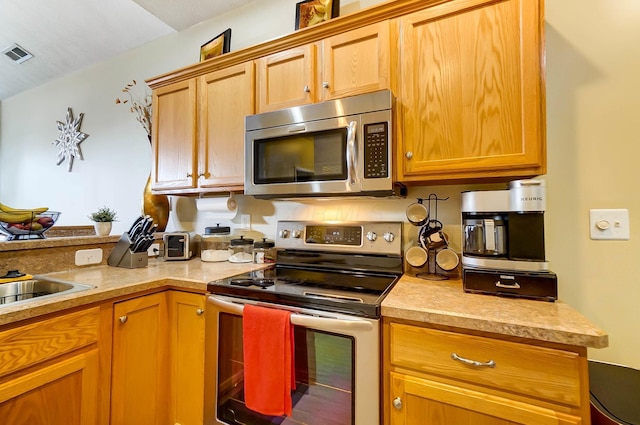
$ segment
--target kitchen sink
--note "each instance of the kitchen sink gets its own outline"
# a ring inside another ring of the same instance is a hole
[[[13,305],[26,302],[35,298],[41,299],[64,295],[94,288],[94,286],[71,282],[57,281],[37,278],[32,280],[17,281],[0,284],[0,308],[5,305]]]

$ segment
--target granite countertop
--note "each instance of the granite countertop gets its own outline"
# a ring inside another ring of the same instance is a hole
[[[464,293],[461,280],[429,281],[404,274],[382,303],[382,316],[389,318],[404,319],[428,324],[441,325],[508,336],[602,349],[608,345],[608,335],[568,305],[560,301],[553,303]],[[74,268],[64,271],[45,274],[45,278],[91,285],[96,288],[69,294],[0,306],[0,326],[76,307],[163,287],[171,287],[206,293],[208,282],[243,273],[264,268],[269,265],[251,263],[237,264],[226,262],[208,263],[195,258],[188,261],[164,261],[160,259],[150,259],[147,267],[132,269],[113,267],[105,265]]]
[[[441,325],[502,335],[593,348],[603,348],[608,346],[608,335],[567,304],[560,301],[553,302],[508,298],[489,295],[464,293],[461,280],[430,281],[415,277],[404,275],[382,303],[382,316],[390,318],[403,319],[430,324]]]
[[[269,265],[264,264],[217,262],[202,262],[198,257],[187,261],[164,261],[160,259],[149,259],[148,267],[131,269],[115,267],[105,265],[76,268],[60,272],[49,273],[41,276],[50,279],[91,285],[95,288],[66,295],[62,294],[49,298],[36,298],[27,302],[0,306],[0,326],[14,322],[118,297],[166,286],[187,289],[192,291],[206,293],[208,282],[254,270],[262,269]]]

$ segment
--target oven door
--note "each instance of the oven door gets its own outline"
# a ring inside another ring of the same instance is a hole
[[[208,300],[205,377],[205,424],[245,424],[256,425],[269,424],[346,425],[365,425],[378,424],[380,419],[379,404],[380,369],[379,320],[303,309],[292,309],[291,321],[294,327],[296,389],[292,392],[293,408],[291,417],[280,416],[276,417],[262,415],[245,407],[243,394],[242,319],[244,304],[257,302],[211,294]],[[259,302],[260,306],[280,308],[288,307]]]

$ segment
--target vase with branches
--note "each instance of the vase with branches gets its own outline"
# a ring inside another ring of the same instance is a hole
[[[135,91],[137,84],[136,80],[133,80],[129,83],[121,90],[126,95],[116,98],[116,104],[121,104],[128,105],[131,111],[135,116],[138,122],[142,125],[148,136],[149,142],[152,143],[152,96],[146,91],[142,96]],[[144,189],[142,203],[142,214],[151,216],[155,224],[158,224],[157,231],[162,232],[166,229],[169,213],[169,201],[167,195],[154,194],[151,189],[151,173],[148,178]]]

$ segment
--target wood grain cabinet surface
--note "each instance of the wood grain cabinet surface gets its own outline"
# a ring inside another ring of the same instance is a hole
[[[254,112],[254,70],[252,61],[172,84],[153,91],[153,163],[152,170],[154,191],[184,193],[205,188],[209,191],[241,191],[244,185],[244,117]]]
[[[440,330],[404,323],[385,321],[384,330],[388,345],[385,350],[385,425],[441,424],[466,423],[487,425],[492,424],[589,424],[588,377],[586,351],[583,347],[542,346],[450,331]]]
[[[265,112],[385,89],[390,88],[390,40],[389,21],[383,21],[324,39],[318,42],[296,47],[264,57],[256,59],[257,77],[257,113]]]
[[[398,108],[400,126],[397,165],[400,181],[411,182],[458,180],[512,176],[519,177],[534,176],[546,172],[545,109],[543,66],[544,57],[542,3],[537,0],[510,0],[502,1],[473,0],[447,2],[398,18],[402,46],[399,53],[400,85]]]
[[[0,333],[0,422],[4,425],[47,425],[52,424],[93,425],[98,424],[99,362],[97,341],[99,333],[99,308],[92,308],[8,329]]]

